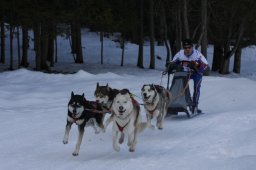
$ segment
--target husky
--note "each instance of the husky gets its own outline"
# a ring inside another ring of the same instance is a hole
[[[90,126],[91,126],[95,129],[95,133],[100,133],[100,131],[104,132],[103,120],[105,114],[104,110],[101,105],[95,102],[86,100],[84,96],[84,92],[82,95],[75,95],[72,91],[70,100],[68,104],[68,111],[67,120],[63,142],[65,144],[69,143],[68,142],[69,134],[72,124],[75,123],[78,127],[79,134],[75,150],[73,153],[73,156],[77,156],[79,153],[80,147],[82,140],[84,132],[84,128]]]
[[[97,83],[95,92],[94,93],[95,99],[96,97],[96,102],[103,104],[103,106],[104,106],[108,109],[110,109],[113,102],[113,100],[115,97],[119,92],[119,91],[120,90],[116,89],[111,88],[107,83],[106,86],[100,86],[99,83]]]
[[[144,84],[141,90],[142,99],[146,113],[147,120],[148,126],[154,129],[154,127],[151,123],[151,121],[155,116],[157,118],[157,122],[156,125],[158,129],[163,129],[163,122],[167,113],[167,109],[169,104],[171,95],[170,92],[163,87],[158,85],[150,84],[146,84],[145,86]]]
[[[96,101],[97,102],[103,105],[103,107],[107,109],[111,115],[106,121],[104,125],[105,130],[109,124],[113,121],[113,115],[111,109],[112,104],[115,97],[119,92],[119,90],[117,89],[111,88],[107,83],[106,86],[100,86],[99,83],[97,83],[95,92],[94,93],[94,94]]]
[[[113,147],[115,151],[120,151],[120,147],[117,142],[117,137],[120,131],[121,135],[121,138],[119,139],[119,143],[122,144],[124,140],[124,135],[121,134],[127,134],[128,136],[128,143],[127,143],[130,152],[134,152],[135,150],[136,145],[137,141],[137,134],[142,131],[147,127],[147,123],[142,123],[141,120],[140,110],[140,106],[137,101],[133,98],[132,99],[131,95],[127,89],[123,89],[118,93],[114,99],[113,103],[111,108],[113,113],[113,130],[112,128],[113,136]]]

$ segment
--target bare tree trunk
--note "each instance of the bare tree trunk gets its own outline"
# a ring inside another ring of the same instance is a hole
[[[21,64],[21,60],[20,47],[20,33],[19,26],[17,26],[17,47],[18,61],[18,67],[19,69]]]
[[[71,24],[71,52],[72,54],[76,54],[77,52],[77,48],[76,50],[77,44],[76,45],[77,42],[77,32],[76,34],[77,29],[76,28],[76,24],[74,20]]]
[[[168,30],[170,31],[170,35],[168,36],[169,44],[170,44],[172,59],[177,52],[177,49],[176,44],[178,43],[175,42],[175,38],[173,37],[176,37],[176,32],[177,31],[173,31],[170,27]],[[176,30],[176,26],[175,27],[174,25],[175,29]]]
[[[37,37],[38,38],[39,38],[36,34],[35,36],[36,32],[37,31],[33,31],[34,39],[34,51],[38,50],[36,49],[38,45],[39,44],[35,44],[38,43]],[[40,26],[39,25],[41,24],[38,25],[36,23],[37,26],[34,27],[39,27],[39,28],[40,31],[40,28]],[[39,31],[39,35],[42,33]]]
[[[201,0],[201,7],[202,5],[201,9],[202,13],[201,11],[202,23],[202,30],[203,34],[201,46],[201,51],[203,55],[207,58],[207,43],[208,45],[207,38],[207,0]]]
[[[48,52],[47,59],[50,63],[50,66],[53,67],[54,65],[54,36],[53,38],[50,34],[48,41]]]
[[[28,31],[28,30],[27,26],[23,26],[22,29],[22,53],[21,66],[26,67],[28,67],[29,63],[28,62],[28,51],[27,51],[29,46]]]
[[[164,43],[164,44],[166,48],[166,62],[169,62],[170,60],[170,48],[168,43],[168,39],[167,32],[168,34],[167,26],[166,13],[165,8],[163,2],[159,2],[161,3],[161,7],[160,18],[159,18],[161,22],[161,26],[160,26],[162,29],[161,28],[162,32],[161,34],[164,34],[162,35]]]
[[[155,69],[155,56],[154,41],[155,41],[154,36],[154,9],[153,11],[154,6],[154,2],[153,0],[149,0],[150,8],[149,6],[150,14],[150,29],[149,27],[150,31],[150,64],[149,68],[151,69]]]
[[[14,29],[12,25],[10,25],[10,68],[8,69],[13,70],[13,31]]]
[[[181,48],[182,31],[181,16],[181,6],[180,8],[181,4],[180,3],[182,2],[178,1],[177,3],[178,3],[176,10],[177,10],[176,13],[177,11],[176,20],[176,32],[175,30],[176,34],[176,49],[178,52]]]
[[[59,62],[58,61],[58,49],[57,36],[55,36],[55,41],[54,39],[55,45],[55,63]]]
[[[228,54],[230,51],[230,46],[228,46],[226,45],[224,49],[224,56],[222,58],[221,64],[219,72],[221,74],[229,74],[229,70],[230,58],[226,57],[230,55]]]
[[[187,11],[188,13],[187,6],[187,0],[182,0],[182,5],[181,3],[182,8],[179,9],[182,9],[182,15],[183,13],[182,18],[183,16],[184,31],[185,38],[190,38],[190,33],[189,29],[188,16]]]
[[[234,62],[233,72],[240,74],[241,62],[241,53],[242,51],[240,47],[238,47],[235,53]]]
[[[102,36],[104,36],[104,32],[101,31],[100,34],[101,50],[101,64],[103,64],[103,49],[104,45],[103,47],[103,41],[104,37]]]
[[[2,21],[1,24],[1,57],[0,61],[1,63],[5,63],[5,30],[4,21]]]
[[[77,52],[77,55],[75,63],[83,63],[83,54],[82,49],[81,34],[81,27],[79,22],[77,22],[76,25],[76,35],[77,39],[76,44],[77,44],[76,48]]]
[[[233,11],[231,15],[230,13],[229,23],[227,25],[228,29],[227,27],[227,34],[226,32],[227,36],[224,44],[224,54],[222,58],[221,64],[219,72],[221,74],[229,74],[229,68],[231,53],[230,48],[232,35],[233,27],[232,22],[234,21],[232,21],[234,13]],[[232,4],[231,8],[235,7]]]
[[[42,70],[41,69],[41,40],[40,36],[41,32],[40,34],[41,30],[40,25],[41,25],[40,23],[36,23],[34,30],[34,38],[35,40],[34,45],[37,45],[33,47],[36,49],[36,68],[34,68],[38,71]]]
[[[207,23],[207,0],[201,0],[201,7],[202,5],[201,9],[202,25],[202,33],[203,33],[201,45],[201,53],[205,56],[203,57],[207,58],[207,49],[208,41],[207,28],[208,30]],[[208,67],[204,73],[205,75],[209,75],[210,68]]]
[[[125,43],[124,36],[122,36],[121,39],[121,45],[122,53],[121,62],[121,66],[125,65],[124,64],[124,57]]]
[[[223,56],[223,49],[221,44],[219,43],[215,43],[214,45],[213,60],[212,67],[212,71],[218,71],[220,68],[221,63],[221,59]]]
[[[143,26],[144,20],[143,21],[144,15],[143,16],[144,12],[144,0],[140,0],[140,10],[139,15],[140,19],[139,28],[139,47],[138,54],[137,67],[142,68],[144,68],[143,63],[143,51],[144,35],[143,28],[144,30]]]
[[[49,25],[45,23],[41,25],[41,69],[45,70],[49,70],[49,68],[47,62],[49,42]]]
[[[221,66],[220,73],[223,74],[228,74],[229,72],[229,65],[231,56],[234,54],[239,47],[241,40],[243,36],[244,30],[245,18],[240,25],[238,31],[238,33],[235,45],[232,49],[231,51],[230,48],[231,39],[232,38],[228,39],[228,42],[225,48],[225,55],[223,59],[224,60],[223,63],[222,68]]]
[[[55,34],[55,27],[53,22],[51,22],[50,24],[49,22],[48,37],[48,48],[47,59],[50,63],[50,66],[53,67],[54,65],[54,42],[55,36],[54,38]]]

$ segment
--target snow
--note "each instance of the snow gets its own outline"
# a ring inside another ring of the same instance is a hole
[[[72,90],[76,94],[85,93],[87,100],[94,100],[94,92],[97,82],[103,85],[107,83],[114,88],[127,88],[136,95],[136,99],[141,103],[140,90],[143,84],[161,84],[166,86],[167,77],[160,78],[164,63],[161,59],[156,61],[157,70],[139,69],[135,67],[138,46],[127,42],[125,56],[125,67],[119,68],[121,52],[116,43],[104,38],[104,52],[106,64],[100,65],[98,60],[89,60],[93,58],[100,58],[100,49],[99,37],[94,33],[84,32],[83,42],[86,64],[77,65],[72,63],[72,58],[67,47],[68,41],[59,37],[60,62],[55,69],[61,70],[67,67],[71,72],[79,71],[73,74],[49,74],[22,69],[0,73],[0,108],[1,112],[0,127],[0,169],[52,170],[65,169],[81,169],[100,170],[104,169],[119,170],[133,169],[150,170],[162,169],[175,170],[253,170],[256,165],[256,108],[255,104],[256,70],[254,66],[256,61],[254,46],[243,50],[241,75],[233,74],[224,77],[214,73],[210,76],[203,78],[200,101],[200,108],[204,111],[202,115],[189,119],[182,113],[177,116],[166,118],[163,130],[153,130],[147,129],[139,135],[137,147],[135,153],[130,153],[126,144],[128,138],[125,138],[125,143],[121,145],[121,152],[115,152],[112,147],[112,129],[110,124],[105,133],[95,134],[92,128],[86,128],[79,155],[76,157],[72,156],[78,135],[77,128],[73,125],[70,134],[69,142],[66,146],[62,142],[66,122],[67,106]],[[165,47],[157,47],[156,53],[165,59]],[[148,67],[149,46],[145,46],[145,67]],[[147,121],[143,107],[141,112],[143,121]],[[33,60],[32,49],[30,55],[31,65]],[[209,46],[209,51],[213,50]]]

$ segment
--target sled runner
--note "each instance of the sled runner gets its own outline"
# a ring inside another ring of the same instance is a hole
[[[180,112],[185,112],[188,118],[191,118],[203,112],[196,107],[191,98],[189,87],[189,83],[191,72],[188,72],[182,71],[182,67],[174,65],[170,65],[168,68],[168,76],[167,89],[170,90],[171,94],[172,95],[171,100],[168,106],[167,114],[170,115],[176,115]],[[174,74],[170,88],[169,89],[169,84],[170,74]]]

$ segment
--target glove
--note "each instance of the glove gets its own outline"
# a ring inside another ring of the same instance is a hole
[[[197,67],[199,66],[198,62],[190,62],[188,65],[189,68],[193,70],[197,73],[198,73],[198,68]]]
[[[174,73],[173,72],[175,69],[176,64],[174,63],[169,63],[167,69],[168,74]]]
[[[193,62],[189,62],[188,65],[188,67],[192,69],[196,68],[196,64]]]

